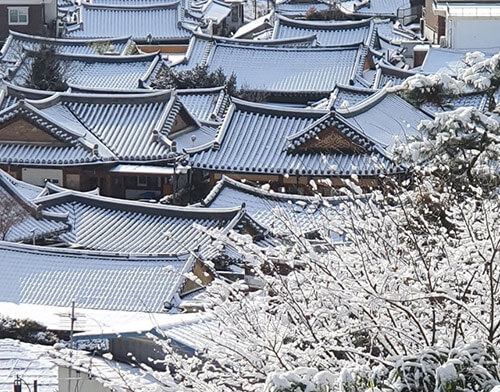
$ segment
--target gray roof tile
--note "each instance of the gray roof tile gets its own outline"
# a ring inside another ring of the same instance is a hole
[[[44,211],[61,214],[69,214],[68,221],[71,226],[71,230],[61,235],[61,240],[68,244],[94,250],[138,254],[182,254],[198,251],[202,252],[211,247],[211,238],[200,231],[198,227],[228,229],[233,228],[243,218],[243,209],[234,205],[228,208],[210,211],[202,208],[170,206],[159,204],[151,204],[114,199],[82,192],[70,191],[60,188],[57,193],[40,197],[36,201]]]
[[[186,42],[191,35],[191,31],[183,27],[180,20],[182,10],[180,2],[176,2],[148,5],[94,5],[82,4],[81,9],[81,24],[69,30],[66,36],[77,38],[95,38],[118,37],[130,34],[135,41],[145,42],[150,39],[155,42],[176,41]]]
[[[234,99],[226,119],[219,131],[215,142],[188,151],[194,168],[220,172],[229,172],[284,175],[338,176],[349,175],[353,173],[364,175],[375,175],[381,172],[395,170],[394,166],[382,153],[378,152],[375,144],[368,141],[354,127],[344,125],[342,120],[335,120],[330,113],[325,111],[285,109],[269,105],[255,104]],[[325,128],[322,122],[339,122],[338,127],[368,147],[372,152],[352,154],[334,151],[315,152],[309,151],[300,151],[293,147],[311,137],[311,132]]]
[[[70,86],[108,90],[129,90],[136,89],[148,84],[158,71],[161,65],[161,57],[156,54],[146,54],[148,55],[126,56],[100,56],[78,55],[57,55],[62,68],[64,70],[67,83]],[[33,59],[33,52],[28,52],[14,72],[9,75],[9,78],[13,84],[24,86],[29,76],[30,69]]]
[[[192,258],[180,257],[137,257],[49,248],[36,247],[3,243],[0,246],[0,301],[24,304],[70,307],[73,300],[77,308],[129,311],[160,312],[164,310],[164,304],[170,302],[186,280],[182,275],[192,270],[193,262]]]
[[[373,22],[369,20],[340,22],[304,21],[290,19],[280,16],[278,16],[274,26],[273,39],[284,39],[308,36],[314,34],[316,38],[315,44],[320,47],[347,45],[354,45],[364,43],[370,45],[373,37]]]
[[[53,46],[59,54],[92,55],[100,55],[106,53],[114,53],[123,56],[132,45],[129,36],[118,38],[96,40],[62,39],[58,39],[29,35],[11,31],[0,53],[0,61],[4,61],[15,62],[19,60],[24,50],[37,51],[41,45]]]

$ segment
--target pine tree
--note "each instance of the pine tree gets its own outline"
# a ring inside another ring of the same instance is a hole
[[[26,87],[43,90],[58,91],[62,91],[66,90],[68,86],[66,80],[66,71],[57,57],[56,49],[52,46],[42,45],[38,51],[34,53],[25,82]]]

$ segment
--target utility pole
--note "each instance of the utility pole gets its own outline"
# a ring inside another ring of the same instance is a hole
[[[76,320],[75,313],[75,301],[72,301],[71,316],[70,335],[70,348],[73,349],[74,347],[73,337],[74,329],[74,324]]]

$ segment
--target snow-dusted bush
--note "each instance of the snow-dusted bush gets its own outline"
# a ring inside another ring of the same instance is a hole
[[[41,344],[52,345],[58,341],[58,337],[52,332],[48,331],[46,327],[32,320],[24,319],[15,319],[5,316],[0,315],[0,338],[6,338],[17,339],[24,342]]]
[[[274,374],[268,378],[266,385],[267,390],[279,392],[289,391],[298,392],[312,392],[335,391],[348,392],[377,391],[381,392],[385,391],[400,392],[409,391],[443,392],[462,391],[480,391],[485,392],[492,391],[495,387],[500,388],[500,366],[497,350],[492,345],[475,342],[467,345],[461,345],[453,349],[445,348],[428,348],[412,355],[397,356],[386,358],[386,365],[381,365],[370,367],[351,364],[335,374],[329,373],[326,379],[315,369],[298,369],[300,375],[296,376],[296,371],[291,371],[280,374]],[[307,374],[307,380],[302,383],[301,374]],[[289,380],[294,383],[291,389]]]
[[[429,102],[441,105],[443,102],[444,97],[456,96],[466,92],[466,83],[447,74],[443,73],[437,73],[430,75],[416,74],[406,79],[401,85],[394,88],[400,95],[414,105],[419,105],[426,102]]]
[[[466,194],[470,191],[479,189],[488,193],[493,189],[497,188],[500,182],[500,168],[499,164],[500,150],[500,125],[498,116],[486,115],[473,108],[463,107],[451,112],[436,114],[434,121],[423,121],[419,127],[420,135],[408,144],[399,146],[396,151],[397,156],[406,164],[415,168],[420,179],[424,182],[429,179],[440,182],[441,186],[435,184],[436,191],[442,192],[444,187],[453,187],[459,192]]]
[[[495,55],[488,59],[485,59],[483,54],[479,52],[468,53],[464,60],[466,65],[458,73],[457,78],[477,90],[483,91],[493,87],[497,89],[500,85],[500,53]]]

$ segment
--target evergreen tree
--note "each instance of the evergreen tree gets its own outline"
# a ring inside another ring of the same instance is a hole
[[[68,87],[66,80],[66,71],[59,60],[57,59],[56,50],[53,46],[42,45],[38,51],[34,53],[25,82],[26,87],[43,90],[58,91],[65,91]]]

